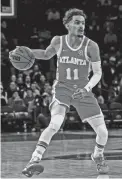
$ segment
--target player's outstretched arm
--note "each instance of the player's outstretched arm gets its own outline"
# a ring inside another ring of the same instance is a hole
[[[47,50],[37,49],[32,49],[32,52],[36,59],[48,60],[54,56],[55,55],[56,55],[60,47],[60,37],[59,36],[55,36],[51,41],[50,45],[45,49]]]
[[[91,66],[92,64],[93,75],[89,82],[88,83],[85,87],[86,90],[89,91],[95,86],[97,85],[100,80],[102,75],[101,64],[100,51],[98,45],[98,44],[93,41],[90,41],[89,45],[88,46],[88,51],[87,49],[88,53],[87,51],[89,58],[90,56]]]

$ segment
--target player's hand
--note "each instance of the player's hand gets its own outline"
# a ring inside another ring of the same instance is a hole
[[[14,56],[15,50],[13,50],[9,52],[9,59],[12,59],[13,54]]]
[[[73,99],[80,99],[84,98],[87,94],[88,93],[86,89],[85,88],[81,89],[79,88],[74,92],[73,96],[72,94]]]
[[[12,56],[15,55],[16,51],[17,53],[20,52],[20,47],[19,46],[15,46],[17,47],[13,50],[9,52],[9,58],[11,59]]]
[[[13,50],[9,52],[9,57],[11,60],[11,55],[15,55],[17,53],[23,55],[25,53],[25,49],[27,53],[28,52],[30,57],[34,59],[35,59],[35,57],[31,49],[25,46],[15,46],[17,47]]]

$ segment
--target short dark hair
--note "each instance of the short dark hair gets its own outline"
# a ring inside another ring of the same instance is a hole
[[[69,9],[68,12],[67,10],[63,19],[63,24],[65,25],[69,22],[70,22],[73,16],[80,15],[84,17],[86,20],[86,16],[84,12],[83,11],[83,10],[78,9],[74,8],[73,9]]]

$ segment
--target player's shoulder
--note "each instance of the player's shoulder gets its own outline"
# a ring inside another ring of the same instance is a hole
[[[98,44],[94,41],[90,39],[89,40],[88,49],[99,49],[99,48]]]
[[[87,50],[87,53],[88,57],[92,60],[90,61],[95,61],[93,60],[98,61],[100,60],[100,52],[98,44],[94,41],[90,39]]]
[[[55,45],[59,45],[60,43],[60,37],[62,36],[54,36],[51,41],[51,44]]]

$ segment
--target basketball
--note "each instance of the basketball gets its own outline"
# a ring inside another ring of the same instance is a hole
[[[35,61],[35,58],[31,50],[32,49],[28,49],[30,48],[23,46],[19,46],[21,47],[18,47],[14,50],[9,53],[9,57],[12,64],[16,69],[21,70],[26,70],[30,69],[33,65]]]

